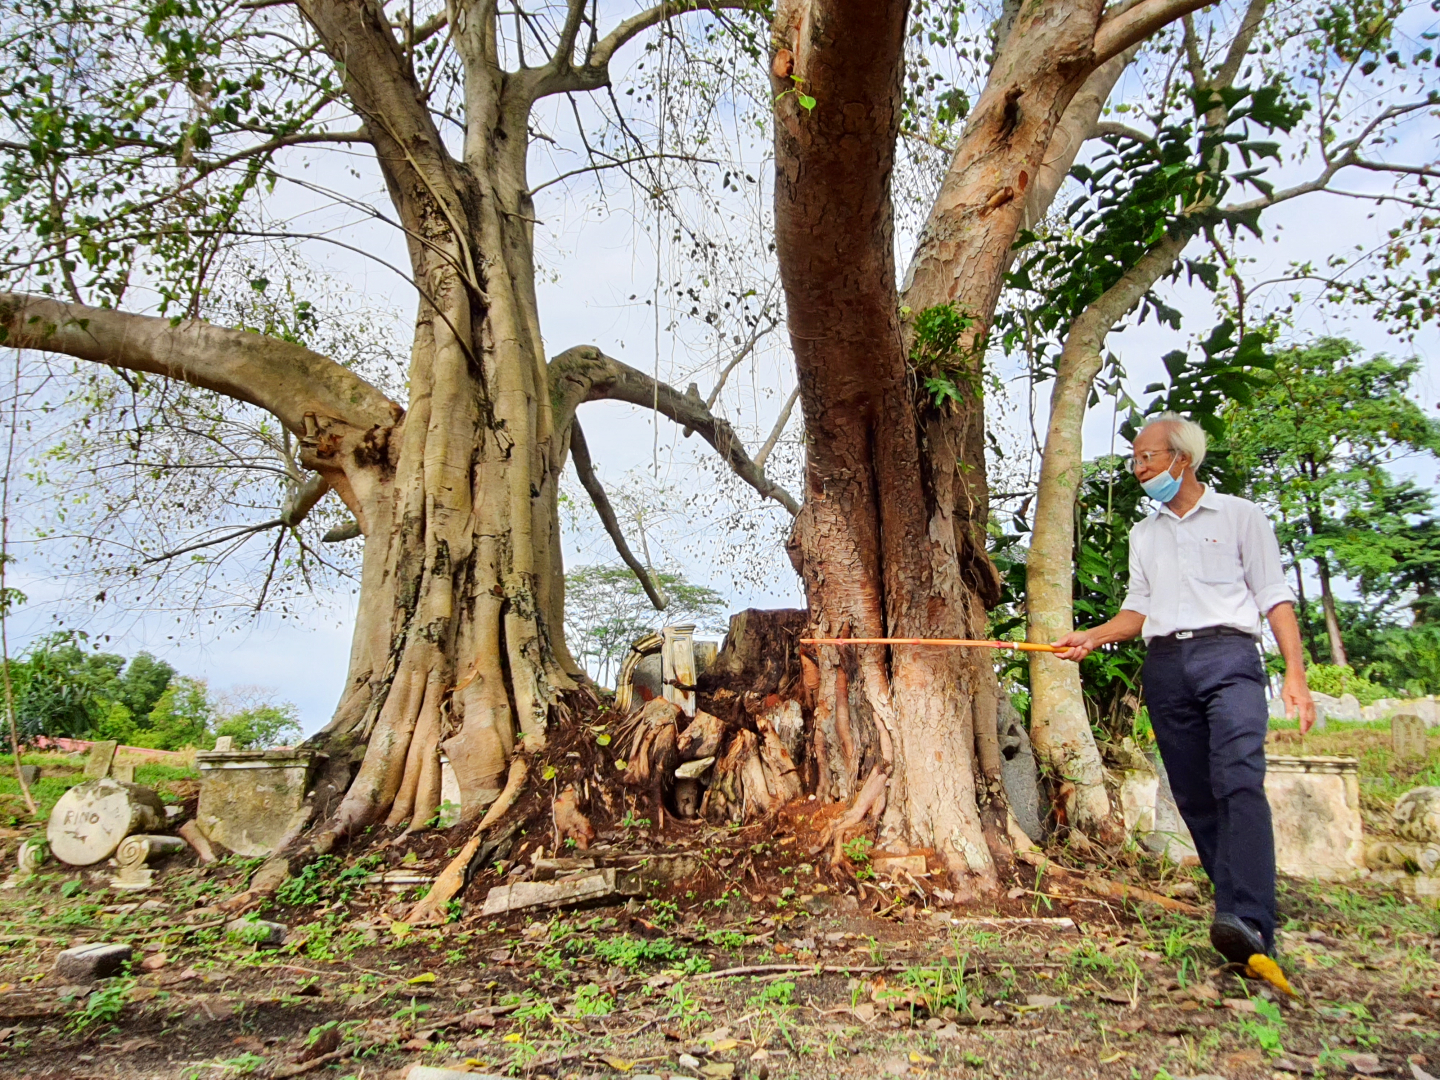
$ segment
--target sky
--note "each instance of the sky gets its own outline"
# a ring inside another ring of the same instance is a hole
[[[664,230],[649,225],[622,185],[610,185],[603,197],[550,187],[537,199],[537,240],[542,262],[538,297],[548,354],[585,342],[682,387],[692,376],[707,393],[721,348],[668,299],[668,283],[684,273],[684,249]],[[586,405],[580,415],[601,476],[613,494],[666,487],[692,496],[661,498],[669,513],[647,534],[657,563],[679,565],[691,579],[721,590],[733,608],[797,606],[804,602],[797,580],[776,543],[786,527],[784,511],[741,499],[738,511],[761,524],[766,548],[737,539],[705,472],[696,469],[709,447],[643,409],[604,402]],[[104,610],[89,616],[86,628],[110,650],[128,655],[147,649],[220,692],[234,686],[262,686],[297,705],[307,733],[327,721],[344,681],[355,598],[350,591],[319,594],[292,619],[261,615],[218,633],[176,634],[172,615]],[[383,186],[369,157],[357,152],[337,168],[334,152],[296,151],[286,156],[271,212],[306,232],[342,234],[348,249],[314,242],[301,246],[305,256],[376,309],[396,313],[403,326],[413,305],[411,287],[382,262],[403,266],[407,256],[396,232],[355,209],[354,202],[386,205]],[[1246,248],[1258,261],[1246,271],[1252,279],[1280,273],[1292,261],[1323,260],[1335,252],[1373,243],[1387,210],[1324,194],[1295,201],[1267,216],[1265,241]],[[724,399],[724,410],[754,445],[769,428],[794,383],[781,331],[763,340],[754,364],[738,371]],[[1108,347],[1123,359],[1132,396],[1164,375],[1158,358],[1214,322],[1207,297],[1183,288],[1171,298],[1188,316],[1181,334],[1147,324],[1112,336]],[[41,550],[31,548],[13,576],[30,601],[10,622],[11,653],[51,628],[65,592]],[[1016,362],[997,360],[1006,390],[991,402],[991,419],[1002,443],[1023,458],[1030,438],[1030,389]],[[1313,304],[1297,316],[1297,336],[1342,333],[1372,350],[1407,356],[1412,348],[1387,338],[1384,328],[1364,319],[1345,321]],[[583,507],[569,522],[564,535],[566,565],[615,561],[608,542]],[[766,143],[739,138],[729,148],[761,183],[735,197],[735,210],[763,213],[770,190]],[[1440,400],[1440,372],[1432,333],[1414,345],[1423,362],[1416,396],[1433,415]],[[1112,449],[1113,414],[1103,403],[1086,417],[1084,450],[1087,457]],[[534,179],[575,167],[579,157],[563,142],[534,161]],[[1433,486],[1436,466],[1428,461],[1403,463],[1397,470]],[[317,202],[307,184],[320,180],[344,198]],[[753,269],[757,290],[772,287],[774,270],[760,262]],[[644,51],[634,44],[620,58],[625,65],[643,63]],[[1434,148],[1416,142],[1399,148],[1427,160]],[[1048,386],[1034,393],[1042,434]],[[901,268],[914,236],[898,238]],[[793,441],[800,429],[798,409],[786,432]]]

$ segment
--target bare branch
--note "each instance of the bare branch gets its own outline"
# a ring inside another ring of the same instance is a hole
[[[404,411],[376,388],[335,361],[297,345],[260,334],[219,327],[200,320],[172,320],[74,304],[26,294],[0,293],[0,344],[62,354],[124,370],[140,371],[199,386],[267,410],[295,434],[306,434],[306,414],[339,420],[362,431],[395,424]]]
[[[1096,122],[1093,128],[1093,137],[1121,137],[1142,144],[1151,144],[1155,141],[1154,136],[1121,123],[1109,121]]]
[[[663,611],[667,605],[666,600],[648,568],[634,555],[621,528],[612,506],[594,470],[588,447],[579,424],[577,420],[572,421],[570,444],[572,462],[582,485],[589,495],[604,527],[622,560],[632,570],[656,611]]]
[[[782,409],[769,435],[755,455],[754,460],[756,467],[763,470],[764,464],[787,425],[800,391],[797,385],[790,395]]]
[[[1169,24],[1192,12],[1207,6],[1212,0],[1143,0],[1138,4],[1102,20],[1095,34],[1093,62],[1098,65],[1123,52],[1131,46],[1144,41]]]
[[[232,530],[210,539],[194,542],[158,555],[145,557],[143,561],[147,564],[152,564],[170,560],[184,554],[244,538],[257,533],[281,527],[285,524],[281,517]]]
[[[706,408],[712,410],[730,374],[754,349],[759,340],[767,333],[776,327],[778,321],[771,317],[767,325],[757,324],[749,339],[738,353],[728,362],[719,375],[715,384],[705,401]]]
[[[684,394],[642,372],[609,357],[593,346],[578,346],[556,356],[549,365],[549,377],[557,429],[562,430],[580,404],[594,400],[618,400],[658,411],[678,424],[694,430],[713,446],[736,474],[762,496],[780,503],[793,515],[799,513],[799,502],[775,482],[751,459],[728,421],[714,415],[697,395]]]
[[[639,155],[627,158],[597,163],[565,172],[532,188],[529,193],[532,196],[544,189],[574,176],[601,171],[606,169],[623,167],[643,161],[666,159],[680,160],[698,164],[721,165],[721,161],[682,154],[662,153]]]

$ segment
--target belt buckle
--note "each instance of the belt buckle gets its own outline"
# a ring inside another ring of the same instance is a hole
[[[1186,640],[1194,638],[1194,631],[1187,630],[1176,632],[1174,636],[1179,640]]]

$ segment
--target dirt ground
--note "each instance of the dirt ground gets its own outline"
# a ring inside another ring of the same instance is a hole
[[[484,919],[473,891],[462,916],[440,929],[411,928],[401,921],[414,892],[397,896],[368,880],[383,856],[331,863],[298,880],[261,916],[287,925],[283,946],[254,945],[259,930],[228,933],[214,900],[238,890],[255,861],[164,867],[156,890],[117,899],[103,872],[50,871],[0,892],[0,1076],[11,1078],[403,1077],[414,1063],[508,1076],[595,1077],[1114,1077],[1420,1076],[1440,1069],[1440,912],[1433,905],[1361,887],[1284,884],[1282,959],[1300,996],[1296,1001],[1221,966],[1205,944],[1205,917],[1098,898],[1081,875],[1018,869],[1007,897],[982,909],[943,906],[919,886],[873,879],[838,887],[798,847],[751,830],[697,830],[666,844],[631,835],[627,853],[695,858],[704,869],[657,899],[574,912]],[[67,986],[53,971],[56,953],[81,942],[124,942],[135,948],[131,971],[91,986]],[[1204,906],[1206,887],[1190,870],[1145,877],[1147,867],[1098,867],[1090,880],[1127,880]],[[423,875],[441,865],[446,850],[397,857],[397,865]]]

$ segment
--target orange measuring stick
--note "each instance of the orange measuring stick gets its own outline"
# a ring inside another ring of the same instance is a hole
[[[1042,643],[1012,642],[993,640],[906,638],[888,638],[828,638],[800,639],[800,644],[817,645],[906,645],[952,647],[972,647],[1006,649],[1034,652],[1059,652],[1058,646]]]

